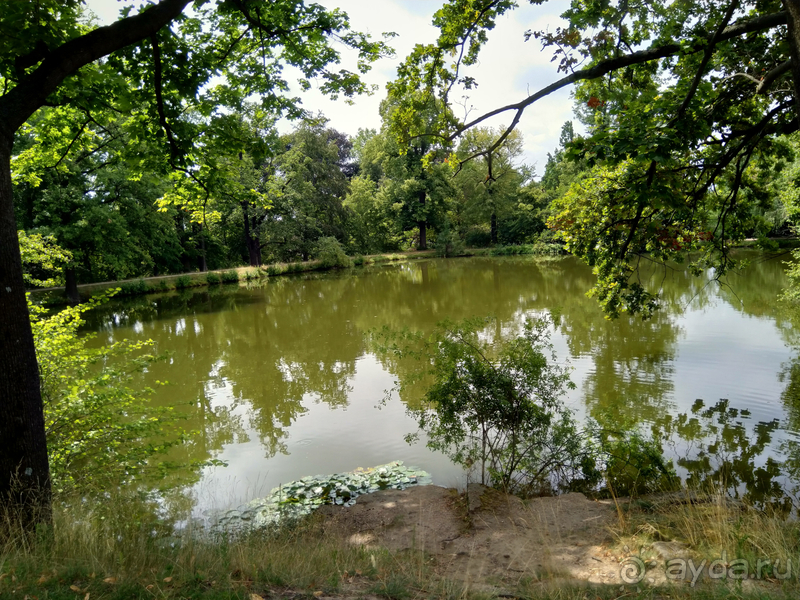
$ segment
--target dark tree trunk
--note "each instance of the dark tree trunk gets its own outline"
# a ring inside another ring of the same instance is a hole
[[[200,246],[199,267],[201,272],[207,272],[206,242],[205,244],[205,230],[200,226],[199,234],[200,242]]]
[[[800,118],[800,0],[782,0],[782,3],[787,12],[788,30],[788,38],[791,60],[791,67],[796,108],[797,110],[797,118]]]
[[[426,220],[418,220],[419,236],[417,250],[427,250],[427,224]],[[419,197],[420,211],[424,211],[426,200],[426,191],[422,189],[419,193]]]
[[[252,237],[252,232],[247,203],[242,201],[242,206],[244,227],[244,231],[250,267],[259,267],[261,264],[261,249],[260,242]]]
[[[0,135],[0,366],[0,467],[0,506],[6,506],[15,511],[21,525],[27,528],[37,523],[50,522],[50,479],[38,366],[27,307],[13,204],[10,162],[12,139]]]
[[[0,95],[0,505],[16,510],[19,524],[31,531],[37,523],[51,523],[51,487],[38,366],[23,284],[21,259],[15,222],[10,165],[11,150],[15,133],[46,101],[65,79],[84,66],[119,49],[146,39],[179,16],[190,0],[163,0],[139,13],[72,39],[56,48],[29,73],[21,74],[16,86]]]
[[[80,303],[80,297],[77,285],[77,281],[76,272],[74,267],[67,267],[65,270],[65,295],[70,305],[76,305]]]
[[[491,215],[490,228],[491,226],[491,243],[495,246],[498,242],[498,234],[497,217],[496,212],[493,211]]]

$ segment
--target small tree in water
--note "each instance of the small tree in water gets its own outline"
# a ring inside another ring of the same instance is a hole
[[[593,452],[578,428],[572,413],[560,399],[565,391],[574,388],[567,369],[557,364],[549,340],[550,318],[527,320],[521,336],[498,347],[491,343],[482,332],[490,321],[484,319],[468,320],[458,324],[442,323],[430,337],[406,336],[407,343],[414,338],[423,345],[422,353],[411,349],[415,344],[392,347],[400,355],[417,355],[430,361],[433,382],[425,395],[425,402],[421,408],[410,409],[428,438],[429,447],[443,452],[458,464],[479,469],[481,482],[521,496],[548,494],[570,488],[578,482],[591,486],[600,480]]]

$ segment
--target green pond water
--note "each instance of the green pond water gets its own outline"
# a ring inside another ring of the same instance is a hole
[[[185,473],[182,482],[195,511],[231,507],[268,494],[272,488],[308,475],[343,472],[397,460],[426,469],[440,485],[464,485],[465,474],[441,455],[425,449],[424,441],[408,446],[403,437],[417,428],[405,409],[425,391],[421,386],[386,396],[396,382],[420,366],[415,363],[399,363],[371,352],[366,333],[384,326],[428,331],[440,320],[492,315],[498,319],[495,334],[512,337],[526,317],[554,310],[561,315],[552,337],[560,362],[569,363],[576,389],[565,399],[581,419],[590,416],[609,428],[638,424],[661,435],[682,476],[695,480],[724,480],[733,492],[763,503],[794,498],[800,451],[800,365],[791,317],[781,310],[775,298],[786,283],[782,259],[752,252],[750,267],[728,278],[729,287],[690,276],[680,269],[655,270],[650,283],[662,288],[666,307],[649,321],[633,318],[606,321],[594,301],[584,296],[594,280],[589,269],[572,258],[542,262],[529,257],[433,259],[344,271],[272,278],[257,287],[221,286],[195,291],[117,301],[91,317],[88,328],[99,333],[94,343],[150,338],[172,358],[151,368],[141,383],[168,380],[170,385],[157,388],[156,403],[174,406],[188,417],[181,427],[200,432],[169,458],[188,462],[220,460],[228,466],[208,466]]]

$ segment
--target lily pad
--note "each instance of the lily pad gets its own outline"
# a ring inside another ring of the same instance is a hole
[[[405,489],[412,485],[425,485],[432,482],[431,475],[420,469],[404,466],[400,460],[388,464],[364,469],[360,468],[351,472],[326,475],[308,476],[273,489],[268,496],[253,500],[242,507],[218,514],[212,529],[229,531],[244,528],[257,528],[271,526],[286,520],[298,518],[309,514],[318,507],[328,503],[346,507],[354,505],[358,496],[386,489]]]

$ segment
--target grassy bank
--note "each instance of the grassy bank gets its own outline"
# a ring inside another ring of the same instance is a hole
[[[83,300],[108,289],[120,288],[119,296],[133,296],[154,293],[160,293],[198,287],[235,283],[245,283],[282,275],[319,271],[325,271],[341,267],[326,266],[322,261],[314,260],[310,261],[287,263],[275,263],[258,267],[243,267],[203,272],[197,272],[85,284],[79,285],[78,290]],[[352,266],[363,266],[435,257],[433,250],[424,252],[391,253],[367,256],[360,256],[352,258]],[[30,291],[34,300],[47,305],[62,305],[67,303],[64,287],[59,287]]]
[[[757,581],[702,581],[693,587],[682,581],[624,585],[586,585],[562,579],[522,579],[513,587],[498,585],[489,573],[483,582],[472,581],[470,586],[440,577],[436,560],[422,551],[391,552],[378,548],[353,544],[325,529],[325,522],[317,515],[277,530],[253,532],[245,536],[206,538],[195,535],[174,536],[145,503],[129,499],[106,500],[101,507],[84,501],[55,508],[54,531],[31,540],[19,535],[0,539],[0,598],[112,600],[165,598],[214,599],[314,598],[318,597],[410,599],[422,598],[463,599],[514,598],[579,600],[693,598],[796,598],[798,575],[781,582],[773,573]],[[652,548],[662,541],[683,545],[687,556],[715,558],[727,553],[729,563],[739,556],[751,560],[766,556],[790,556],[798,560],[799,524],[711,496],[666,496],[620,504],[619,519],[611,528],[617,542],[609,551],[640,556],[648,563],[648,574],[663,571],[663,559]]]
[[[230,269],[159,276],[79,285],[78,290],[83,300],[110,288],[120,288],[119,296],[132,296],[166,292],[191,288],[224,284],[252,282],[283,275],[344,268],[340,265],[330,266],[319,260],[284,263],[275,263],[258,267],[242,267]],[[489,248],[464,249],[458,256],[501,256],[524,255],[557,256],[560,252],[560,246],[553,244],[532,244],[528,245],[500,246]],[[361,267],[386,263],[433,258],[437,256],[435,250],[403,252],[350,257],[350,267]],[[31,291],[34,301],[53,306],[62,305],[67,303],[63,287]]]

